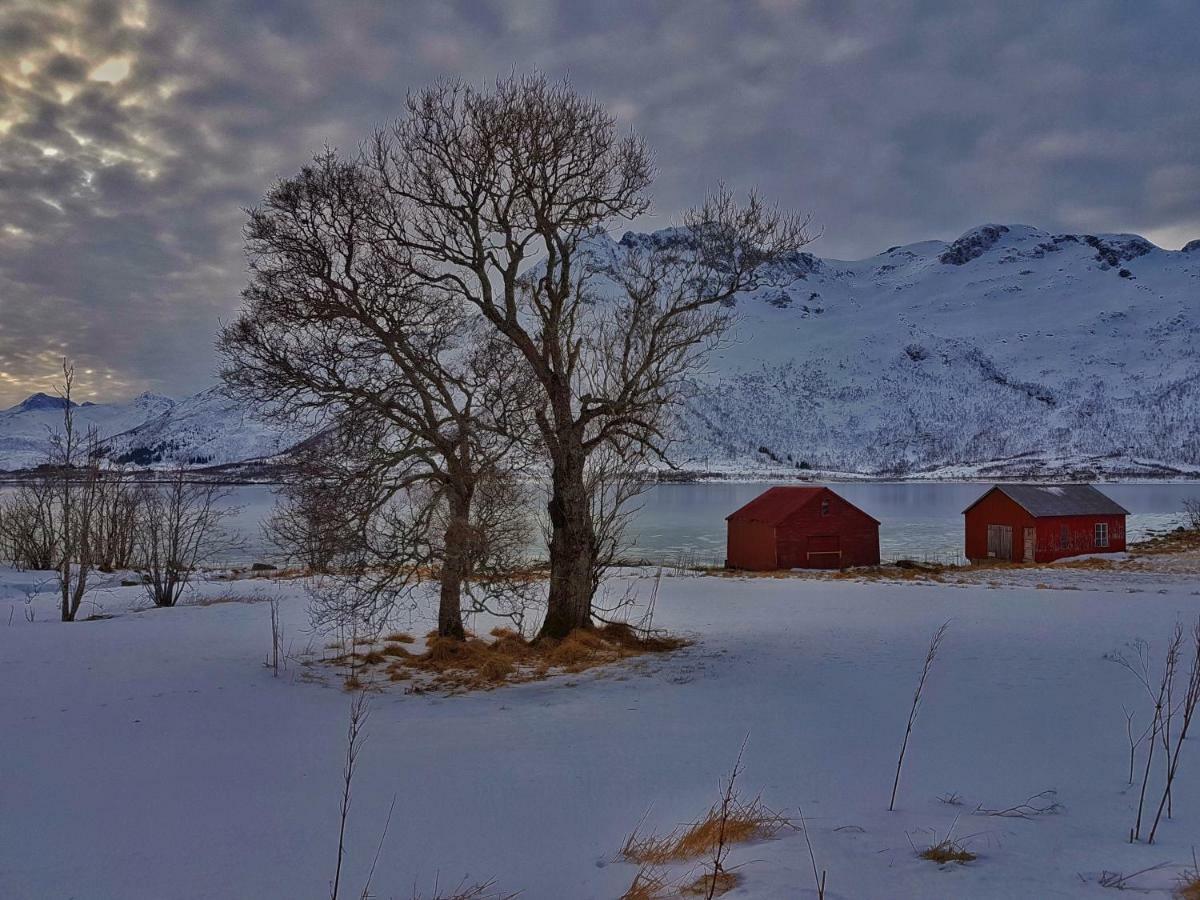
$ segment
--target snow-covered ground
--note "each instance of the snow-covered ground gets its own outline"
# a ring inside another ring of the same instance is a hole
[[[747,734],[743,790],[788,816],[803,808],[830,898],[988,898],[1105,897],[1099,874],[1169,864],[1130,883],[1165,897],[1200,836],[1200,747],[1186,746],[1175,793],[1176,815],[1153,846],[1128,844],[1137,794],[1129,785],[1124,705],[1146,719],[1144,691],[1105,654],[1141,637],[1160,650],[1176,621],[1194,622],[1200,611],[1200,560],[1160,558],[1130,581],[1127,569],[1023,568],[965,584],[803,578],[665,577],[655,624],[695,637],[695,645],[669,658],[643,659],[598,672],[463,696],[409,695],[397,688],[373,695],[354,789],[345,884],[358,896],[394,795],[398,801],[374,878],[374,896],[396,897],[488,878],[528,900],[619,897],[635,873],[616,853],[637,822],[661,832],[708,809]],[[295,662],[277,679],[263,665],[270,643],[268,596],[280,596],[287,642],[298,655],[325,642],[307,634],[302,584],[264,579],[203,583],[181,609],[144,611],[138,588],[115,588],[95,598],[109,619],[60,625],[48,595],[24,602],[38,576],[0,569],[0,896],[7,898],[325,897],[335,861],[339,793],[349,695]],[[732,850],[744,882],[730,897],[815,898],[803,835],[787,830],[774,840]],[[886,812],[898,748],[916,679],[932,631],[950,622],[909,747],[896,813]],[[980,858],[942,870],[913,852],[954,830]],[[974,809],[1008,807],[1050,789],[1064,809],[1028,820],[976,815]],[[616,597],[631,580],[648,597],[651,573],[626,571],[610,589]],[[397,623],[417,634],[428,625],[419,619]]]

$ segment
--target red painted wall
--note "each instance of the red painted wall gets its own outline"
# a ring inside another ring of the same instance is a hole
[[[878,523],[832,491],[826,491],[786,519],[777,530],[779,568],[841,568],[850,566],[875,565],[879,563]],[[828,515],[821,515],[822,503],[826,499],[828,503]]]
[[[727,546],[726,565],[733,568],[760,571],[772,570],[776,568],[776,549],[774,528],[768,524],[756,522],[741,522],[732,520],[727,523]]]
[[[1006,525],[1012,528],[1012,561],[1023,561],[1025,527],[1035,527],[1035,562],[1047,562],[1067,557],[1098,552],[1120,552],[1126,550],[1125,517],[1120,515],[1066,516],[1035,518],[1000,491],[993,491],[966,512],[964,517],[965,537],[965,554],[971,561],[987,561],[987,525]],[[1101,521],[1109,526],[1109,547],[1096,547],[1094,541],[1094,525]],[[1068,528],[1067,547],[1060,546],[1062,525]]]
[[[870,517],[830,490],[826,489],[776,527],[764,523],[730,520],[727,524],[727,565],[733,568],[760,571],[788,568],[836,568],[879,564],[878,524]],[[828,515],[821,516],[822,502],[828,500]]]
[[[1126,550],[1125,517],[1120,515],[1089,515],[1087,516],[1049,517],[1037,519],[1037,541],[1035,561],[1044,562],[1088,553],[1121,552]],[[1108,525],[1108,547],[1095,546],[1095,523],[1104,523]],[[1066,547],[1061,546],[1063,525],[1067,530]]]
[[[1036,526],[1038,521],[1006,495],[998,491],[992,491],[965,513],[965,555],[970,560],[988,560],[987,539],[988,525],[1006,525],[1012,528],[1012,561],[1021,561],[1023,550],[1023,528]]]

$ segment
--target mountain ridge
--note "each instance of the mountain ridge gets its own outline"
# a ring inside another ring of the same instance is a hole
[[[770,284],[732,301],[737,321],[730,346],[713,354],[705,374],[696,378],[676,427],[676,460],[686,471],[754,475],[832,471],[890,477],[1098,472],[1200,475],[1200,357],[1200,238],[1169,251],[1136,234],[1067,234],[1016,224],[986,223],[950,241],[929,240],[894,246],[862,260],[839,260],[797,250],[768,272]],[[279,459],[309,436],[257,421],[214,387],[178,402],[147,393],[126,404],[82,405],[77,416],[104,421],[110,458],[147,466],[204,466]],[[54,397],[35,395],[0,414],[0,469],[36,466],[27,419],[38,418],[42,444]],[[647,233],[596,234],[583,249],[598,266],[639,245],[687,241],[686,231],[676,228]]]

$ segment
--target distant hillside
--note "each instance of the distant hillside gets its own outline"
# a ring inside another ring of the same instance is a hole
[[[974,229],[950,244],[934,241],[892,248],[870,259],[846,262],[798,254],[780,274],[792,284],[739,299],[736,344],[713,359],[711,376],[698,383],[681,426],[678,456],[693,468],[715,470],[813,468],[901,475],[923,472],[947,477],[996,474],[1061,474],[1069,471],[1160,474],[1200,469],[1200,240],[1168,252],[1135,235],[1056,235],[1025,226],[989,225]]]
[[[0,412],[0,469],[13,470],[35,467],[47,460],[50,435],[61,431],[64,400],[38,392],[15,406]],[[167,413],[175,406],[175,402],[169,398],[145,392],[127,403],[100,404],[88,403],[74,405],[76,427],[83,431],[93,427],[101,439],[106,439]]]
[[[868,260],[840,261],[797,252],[773,273],[780,285],[738,298],[734,345],[711,358],[710,371],[696,383],[678,427],[677,461],[693,472],[760,474],[818,470],[888,476],[959,477],[1082,473],[1168,475],[1200,472],[1200,240],[1169,252],[1136,235],[1053,234],[1023,225],[984,225],[951,242],[929,241],[892,248]],[[211,465],[274,458],[310,435],[265,426],[211,388],[179,403],[146,393],[127,404],[82,405],[78,418],[97,427],[114,458],[154,466]],[[0,415],[0,469],[34,466],[44,458],[47,429],[61,418],[61,400],[36,395]],[[602,260],[633,243],[685,240],[679,230],[593,239],[589,251]]]

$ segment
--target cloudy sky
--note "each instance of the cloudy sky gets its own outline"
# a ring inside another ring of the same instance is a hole
[[[1051,229],[1138,232],[1173,250],[1200,234],[1200,10],[1193,0],[968,3],[961,0],[794,0],[654,2],[351,2],[347,0],[0,0],[0,407],[52,385],[62,355],[76,359],[86,394],[116,400],[147,389],[179,396],[212,384],[214,329],[236,309],[245,271],[240,242],[241,210],[325,143],[352,149],[371,127],[397,114],[406,91],[447,74],[481,82],[516,68],[565,75],[646,136],[657,155],[656,214],[637,225],[658,228],[720,180],[739,188],[757,186],[782,204],[810,212],[824,232],[814,252],[844,258],[867,256],[889,245],[930,238],[949,239],[982,222],[1021,222]]]

